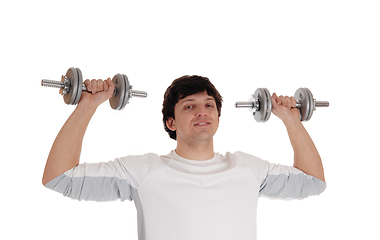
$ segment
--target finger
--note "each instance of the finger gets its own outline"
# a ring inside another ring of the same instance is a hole
[[[277,99],[277,104],[282,105],[283,105],[284,99],[284,98],[281,94]]]
[[[87,78],[84,82],[84,83],[86,87],[87,91],[91,92],[91,81],[88,79]]]
[[[291,102],[290,97],[286,96],[285,99],[285,106],[289,109],[291,109]]]
[[[115,88],[116,85],[115,84],[111,79],[112,78],[108,78],[106,81],[109,87],[108,88],[109,90],[113,92]]]
[[[113,83],[110,78],[107,78],[107,79],[103,81],[104,85],[104,90],[107,91],[108,91],[110,87],[110,83]]]
[[[104,91],[104,85],[103,80],[99,79],[97,81],[98,88],[98,92],[100,92]]]
[[[271,98],[272,102],[272,103],[276,102],[277,97],[276,93],[273,93]]]
[[[296,99],[294,97],[290,97],[292,103],[291,104],[291,105],[294,109],[296,106]]]
[[[272,99],[272,105],[278,105],[278,102],[279,98],[276,93],[273,93],[272,96],[271,101]]]
[[[91,90],[92,94],[96,94],[98,91],[98,84],[96,79],[92,79],[91,82]]]
[[[108,89],[109,85],[108,85],[107,81],[103,81],[103,87],[104,91],[108,91]]]

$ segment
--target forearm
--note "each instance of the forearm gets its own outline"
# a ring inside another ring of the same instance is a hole
[[[304,172],[309,175],[313,176],[325,182],[323,166],[322,163],[321,158],[311,138],[301,122],[298,120],[286,122],[285,123],[294,152],[294,167]]]
[[[47,160],[42,181],[44,185],[56,177],[79,164],[83,138],[88,125],[96,109],[97,108],[88,108],[78,103],[77,107],[68,119],[58,134],[53,144]]]

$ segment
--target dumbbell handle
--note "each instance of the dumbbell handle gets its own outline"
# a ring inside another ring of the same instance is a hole
[[[236,108],[254,108],[258,109],[259,107],[258,101],[252,101],[248,102],[236,102],[235,105]]]
[[[235,107],[238,108],[254,108],[258,109],[259,108],[259,104],[258,101],[254,100],[255,101],[245,102],[236,102]],[[314,101],[315,104],[313,105],[316,107],[329,107],[329,102],[327,101]],[[295,108],[301,108],[301,102],[298,100],[297,99]]]
[[[318,101],[314,100],[314,107],[329,107],[329,102],[327,101]],[[297,109],[301,108],[301,102],[302,101],[298,100],[297,99],[295,108],[299,108]]]
[[[41,82],[41,86],[56,88],[63,89],[65,88],[65,83],[61,81],[60,81],[44,79]],[[131,90],[131,96],[136,97],[140,97],[144,98],[147,97],[147,93],[143,91],[141,91]],[[85,84],[82,84],[82,91],[89,92]],[[116,93],[116,88],[114,91],[114,96]]]

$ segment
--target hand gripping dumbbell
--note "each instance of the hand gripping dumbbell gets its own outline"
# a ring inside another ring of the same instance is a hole
[[[82,91],[89,92],[86,86],[83,82],[82,74],[80,68],[72,68],[67,69],[66,75],[61,76],[61,81],[59,81],[44,79],[41,81],[41,85],[47,87],[60,88],[60,92],[63,96],[64,100],[66,104],[75,105],[78,103],[81,97]],[[110,105],[112,109],[118,110],[122,110],[126,105],[131,97],[147,97],[147,93],[143,91],[132,90],[132,87],[129,83],[127,76],[123,74],[116,74],[112,80],[115,84],[115,88],[113,96],[109,100]]]
[[[271,114],[272,106],[271,96],[269,91],[265,88],[258,88],[252,96],[249,102],[236,102],[235,107],[238,108],[250,108],[250,110],[253,114],[256,121],[259,122],[266,122],[269,118]],[[329,101],[316,101],[313,96],[310,90],[306,88],[300,88],[295,92],[294,97],[296,100],[296,107],[300,112],[300,121],[307,121],[311,118],[313,113],[316,109],[316,107],[329,107]]]

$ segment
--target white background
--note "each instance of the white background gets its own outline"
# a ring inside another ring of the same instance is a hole
[[[378,1],[293,1],[197,1],[4,1],[0,2],[1,45],[1,175],[1,239],[137,239],[136,212],[133,201],[100,203],[71,200],[43,187],[41,180],[46,159],[55,136],[75,107],[65,105],[57,90],[40,87],[40,81],[44,78],[59,80],[69,67],[81,68],[84,78],[107,78],[119,73],[127,74],[134,89],[147,91],[149,95],[146,99],[132,99],[124,111],[113,111],[106,102],[98,110],[90,124],[84,140],[81,162],[101,162],[128,155],[149,153],[168,154],[176,145],[163,130],[161,110],[164,91],[175,78],[188,74],[208,76],[224,97],[220,127],[215,137],[215,151],[222,153],[240,150],[273,162],[291,165],[293,154],[284,125],[274,116],[265,124],[257,123],[246,109],[234,109],[234,102],[248,100],[257,87],[265,87],[278,94],[291,95],[300,87],[309,87],[316,99],[330,101],[330,107],[316,110],[310,122],[303,123],[312,137],[323,159],[327,184],[327,189],[322,195],[301,201],[279,201],[260,199],[258,209],[258,239],[367,239],[378,238],[379,143],[378,81],[380,76],[380,7]]]

